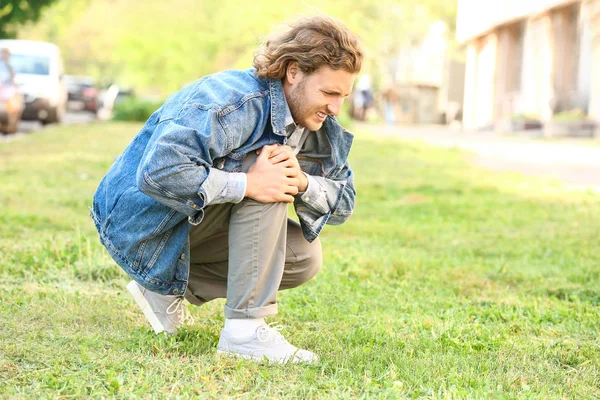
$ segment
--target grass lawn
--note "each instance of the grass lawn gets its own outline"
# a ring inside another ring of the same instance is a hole
[[[280,293],[280,314],[272,320],[286,325],[284,332],[293,344],[316,351],[321,357],[319,364],[274,366],[216,357],[215,351],[223,321],[221,300],[191,310],[197,322],[172,337],[155,336],[124,288],[128,279],[101,248],[87,210],[95,187],[112,162],[137,131],[141,125],[110,123],[53,128],[0,145],[0,359],[0,398],[97,397],[140,398],[383,398],[600,398],[600,195],[566,190],[557,182],[483,170],[470,166],[468,153],[375,137],[366,132],[357,134],[351,160],[357,179],[358,202],[355,214],[345,225],[327,227],[322,235],[325,265],[317,278],[303,287]]]

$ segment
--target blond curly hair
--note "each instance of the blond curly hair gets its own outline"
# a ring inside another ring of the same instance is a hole
[[[327,16],[313,16],[299,19],[292,22],[286,31],[276,33],[271,37],[256,51],[253,62],[258,77],[265,78],[282,79],[290,62],[296,62],[303,73],[310,74],[323,66],[327,66],[335,70],[344,70],[351,73],[359,73],[362,65],[363,54],[357,38],[348,29],[344,24],[337,20]]]

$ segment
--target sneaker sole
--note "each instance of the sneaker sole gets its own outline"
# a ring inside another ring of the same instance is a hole
[[[150,306],[139,287],[135,281],[131,281],[126,287],[134,299],[139,308],[142,310],[145,316],[150,323],[152,327],[156,334],[158,334],[166,330],[152,310]]]
[[[226,357],[237,358],[245,359],[260,362],[264,362],[272,364],[277,364],[300,363],[311,364],[316,363],[317,360],[305,360],[297,359],[294,357],[283,359],[274,360],[263,357],[254,356],[240,353],[231,352],[226,350],[218,349],[217,351],[217,355]]]
[[[274,364],[284,364],[289,361],[283,360],[271,360],[265,357],[260,357],[244,354],[232,352],[225,350],[217,350],[217,355],[226,357],[242,359],[250,360],[260,362],[264,362]]]

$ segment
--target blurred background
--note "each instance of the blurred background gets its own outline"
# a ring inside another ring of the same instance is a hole
[[[19,130],[18,119],[48,123],[112,118],[143,121],[172,92],[204,75],[225,69],[250,67],[254,51],[266,34],[294,16],[323,12],[341,19],[360,37],[367,54],[365,66],[342,118],[345,123],[350,118],[371,123],[447,125],[455,130],[509,132],[545,137],[595,137],[600,110],[600,0],[507,0],[503,1],[441,0],[408,1],[340,0],[319,2],[258,0],[248,4],[210,0],[175,0],[168,2],[157,0],[3,0],[0,11],[0,43],[6,68],[0,67],[4,87],[10,86],[13,77],[12,89],[2,89],[4,115],[1,129],[5,134]],[[44,42],[57,46],[52,47],[9,39]],[[23,129],[35,130],[37,125],[25,125]]]
[[[421,398],[600,399],[600,195],[600,0],[275,0],[0,0],[0,203],[0,398],[211,398],[388,399]],[[323,12],[343,20],[360,38],[368,58],[339,119],[355,135],[350,161],[356,175],[357,207],[349,223],[322,231],[325,264],[317,279],[301,288],[281,293],[282,319],[302,345],[323,355],[318,366],[274,368],[221,359],[213,355],[222,325],[222,302],[212,302],[192,311],[197,323],[174,337],[156,338],[123,290],[129,279],[101,245],[87,210],[99,181],[141,127],[143,122],[171,93],[205,75],[228,68],[251,68],[253,53],[265,35],[296,16]]]

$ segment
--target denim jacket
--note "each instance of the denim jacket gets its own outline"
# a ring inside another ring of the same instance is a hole
[[[207,198],[206,178],[212,173],[240,172],[244,155],[269,144],[285,144],[284,120],[287,107],[281,81],[257,78],[253,69],[240,71],[231,70],[204,77],[175,93],[149,118],[141,130],[115,162],[100,183],[94,196],[91,214],[103,244],[116,262],[133,278],[147,288],[161,294],[181,295],[186,290],[189,271],[189,224],[197,225],[202,221]],[[347,161],[354,135],[341,127],[333,116],[329,116],[319,131],[310,133],[297,157],[302,170],[319,183],[311,192],[295,196],[294,205],[306,240],[313,241],[326,224],[342,224],[352,213],[356,194],[353,183],[353,173]]]

